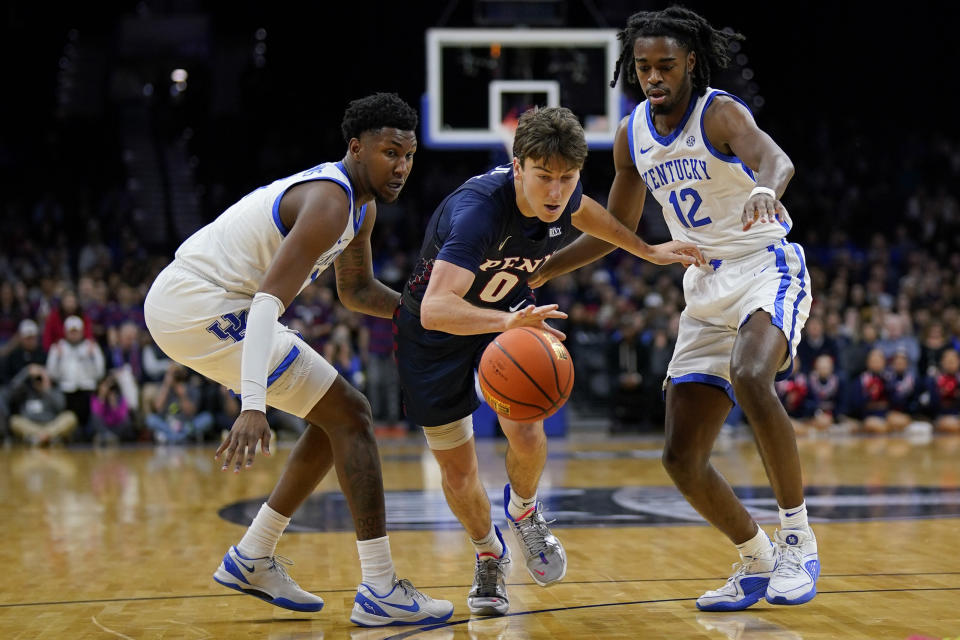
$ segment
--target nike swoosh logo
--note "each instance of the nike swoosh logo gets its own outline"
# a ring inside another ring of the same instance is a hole
[[[651,144],[651,146],[645,149],[640,148],[640,153],[641,155],[645,154],[651,150],[652,150],[653,146]]]
[[[793,513],[785,513],[786,518],[787,517],[791,517],[801,513],[802,510],[799,510]]]
[[[526,300],[521,300],[515,305],[509,307],[509,311],[512,312],[516,312],[518,309],[526,304]]]
[[[543,576],[545,575],[545,572],[534,569],[534,570],[538,575]]]
[[[412,601],[410,605],[395,604],[381,600],[380,603],[406,611],[413,613],[419,612],[420,608],[419,604],[415,601]]]
[[[498,251],[502,251],[502,250],[506,243],[512,236],[511,234],[511,236],[507,236],[507,238],[499,245],[498,250]]]
[[[248,566],[243,563],[238,557],[236,561],[239,564],[245,569],[252,574],[255,570],[256,569],[252,566]]]

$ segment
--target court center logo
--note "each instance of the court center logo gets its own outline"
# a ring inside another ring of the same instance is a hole
[[[616,487],[583,489],[569,488],[542,489],[539,495],[549,514],[562,527],[707,525],[674,487]],[[954,517],[960,517],[960,490],[935,487],[901,487],[823,486],[805,488],[806,505],[810,522],[839,522]],[[388,530],[459,529],[460,525],[449,509],[441,491],[388,491],[386,497]],[[294,516],[287,532],[353,531],[353,522],[343,494],[331,492],[312,495]],[[770,487],[735,487],[735,492],[756,520],[762,524],[779,524],[778,508]],[[261,497],[224,506],[218,514],[226,520],[245,526],[249,524],[266,498]],[[494,518],[502,518],[503,510],[502,491],[489,494]]]

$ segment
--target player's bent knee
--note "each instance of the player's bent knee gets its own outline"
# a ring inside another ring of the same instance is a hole
[[[424,434],[430,449],[442,451],[451,450],[469,442],[473,435],[473,429],[472,416],[467,416],[459,420],[443,425],[428,427],[423,427]]]
[[[736,389],[742,388],[747,391],[753,388],[762,388],[772,383],[774,376],[763,367],[756,363],[743,363],[731,368],[731,381]]]
[[[510,447],[516,452],[535,451],[541,448],[546,438],[542,422],[536,423],[518,424],[508,429],[503,429],[508,440]]]
[[[671,477],[675,480],[687,478],[691,478],[700,474],[706,467],[706,463],[710,456],[704,457],[699,455],[695,452],[688,449],[681,451],[670,447],[666,447],[661,456],[661,464]]]

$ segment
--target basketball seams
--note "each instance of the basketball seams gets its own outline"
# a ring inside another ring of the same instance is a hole
[[[533,385],[554,407],[556,403],[552,401],[550,396],[538,383],[504,347],[495,339],[493,343],[513,364]]]
[[[559,373],[557,369],[554,352],[551,348],[543,339],[539,332],[525,327],[520,327],[521,330],[534,336],[538,343],[543,347],[547,354],[550,362],[553,369],[555,381],[558,393],[563,395],[563,391],[560,386],[559,379]]]
[[[487,403],[499,415],[520,422],[531,422],[544,420],[555,412],[567,402],[574,379],[572,363],[566,358],[561,358],[560,354],[564,349],[563,345],[553,346],[550,335],[540,335],[535,328],[517,327],[495,337],[487,347],[478,367],[478,378]],[[504,382],[511,391],[505,394],[491,384],[491,375],[498,366],[494,363],[500,356],[493,353],[499,353],[507,358],[502,363],[505,375]],[[556,392],[552,395],[545,390],[551,385],[547,379],[550,374],[540,354],[545,354],[552,368]],[[561,365],[566,366],[565,389],[561,388],[560,371]],[[544,351],[540,353],[530,341],[531,335]],[[533,395],[547,400],[545,409]],[[515,394],[532,402],[512,399]],[[509,415],[511,405],[517,408],[514,416]],[[531,369],[522,365],[521,361],[525,362]],[[535,412],[535,415],[524,415],[528,412]]]
[[[552,406],[545,408],[540,405],[522,402],[523,401],[514,400],[492,385],[488,378],[480,371],[480,376],[485,385],[487,386],[488,390],[495,393],[505,400],[509,400],[510,403],[529,407],[534,407],[542,412],[531,418],[525,419],[535,421],[539,419],[539,417],[549,412],[554,407]]]

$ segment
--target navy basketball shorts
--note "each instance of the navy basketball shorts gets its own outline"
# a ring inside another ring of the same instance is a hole
[[[401,305],[394,316],[395,332],[395,351],[406,416],[420,426],[428,427],[445,425],[470,415],[481,405],[475,384],[475,370],[486,346],[496,337],[496,333],[470,336],[460,336],[424,329],[418,318]]]

